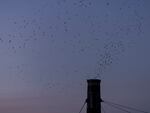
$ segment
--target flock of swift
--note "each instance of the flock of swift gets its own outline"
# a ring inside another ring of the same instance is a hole
[[[95,54],[97,57],[97,64],[95,64],[96,71],[96,75],[92,76],[96,78],[101,76],[105,71],[108,67],[112,66],[112,64],[116,62],[117,57],[124,52],[127,48],[127,44],[125,40],[129,40],[130,34],[142,34],[142,23],[143,19],[142,16],[140,16],[136,10],[133,10],[133,15],[135,18],[136,24],[132,25],[128,24],[128,22],[125,26],[124,24],[120,25],[116,23],[110,23],[116,28],[106,31],[108,30],[103,30],[103,26],[108,25],[107,20],[111,19],[111,15],[109,19],[109,14],[106,14],[106,20],[105,20],[101,22],[100,18],[102,18],[100,16],[96,16],[91,14],[87,15],[88,16],[83,15],[83,18],[85,18],[85,25],[87,21],[87,23],[89,27],[85,34],[85,32],[80,30],[81,31],[76,32],[72,31],[76,28],[72,28],[72,24],[76,18],[80,21],[80,14],[76,13],[72,14],[67,10],[66,9],[63,15],[57,15],[56,13],[56,17],[51,18],[55,18],[58,23],[53,23],[55,20],[50,21],[52,20],[43,19],[46,17],[40,17],[35,15],[27,17],[21,17],[20,20],[10,19],[10,21],[16,29],[16,32],[12,34],[10,33],[7,34],[2,37],[0,37],[0,43],[6,43],[10,45],[9,48],[12,52],[13,51],[16,55],[20,48],[23,52],[23,49],[28,49],[30,45],[34,53],[33,44],[41,40],[42,39],[46,40],[51,44],[49,45],[53,45],[57,46],[58,40],[61,39],[64,46],[71,47],[71,52],[77,52],[72,54],[81,54],[81,55],[85,54],[90,50],[96,49],[95,50]],[[88,8],[94,7],[92,1],[90,0],[78,0],[72,3],[75,7]],[[67,4],[68,0],[62,0],[60,1],[58,0],[57,4],[60,8],[62,4]],[[101,44],[101,38],[104,36],[107,40],[101,45],[103,46],[99,48],[98,43]],[[17,69],[22,71],[19,72],[23,72],[24,67],[20,67],[23,65],[17,65]],[[111,7],[111,3],[107,2],[104,4],[107,8]],[[35,13],[39,15],[43,13],[42,10],[44,9],[40,9]],[[118,10],[122,11],[123,9],[121,6]],[[125,7],[129,10],[130,7]],[[69,36],[69,38],[63,38],[66,37]],[[47,16],[49,18],[50,18],[48,14]],[[85,37],[83,36],[87,36],[87,38]],[[62,37],[60,36],[63,35]],[[48,84],[50,87],[49,83]]]

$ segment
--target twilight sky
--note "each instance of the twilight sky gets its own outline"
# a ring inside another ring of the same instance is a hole
[[[78,113],[86,97],[86,80],[92,78],[98,78],[102,80],[101,87],[103,99],[137,108],[150,112],[150,60],[150,43],[150,12],[150,0],[0,0],[0,112],[5,113]],[[120,113],[122,112],[112,108],[105,104],[102,105],[107,113],[113,112]]]

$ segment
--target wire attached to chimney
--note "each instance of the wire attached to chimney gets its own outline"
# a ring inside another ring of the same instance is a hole
[[[112,104],[105,102],[104,103],[112,107],[125,112],[127,113],[131,113],[131,112],[122,108]]]
[[[80,113],[81,113],[86,103],[86,99],[85,101],[79,112]]]
[[[126,106],[112,102],[108,101],[103,101],[108,104],[108,103],[112,105],[118,106],[122,108],[124,108],[130,110],[144,113],[148,113],[148,112],[134,108],[127,106]]]

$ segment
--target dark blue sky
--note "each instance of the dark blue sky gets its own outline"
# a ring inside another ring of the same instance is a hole
[[[78,112],[82,104],[86,98],[86,80],[90,78],[97,78],[102,79],[102,97],[107,100],[113,101],[122,104],[135,107],[150,112],[150,93],[149,89],[150,83],[150,59],[150,51],[149,53],[150,45],[150,31],[150,12],[150,2],[147,0],[12,0],[0,0],[0,81],[0,112],[7,113],[61,113]],[[120,113],[120,111],[111,108],[104,104],[105,112],[113,112]]]

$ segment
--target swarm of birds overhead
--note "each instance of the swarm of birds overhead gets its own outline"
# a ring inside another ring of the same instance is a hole
[[[107,12],[105,13],[103,19],[100,13],[81,14],[84,12],[82,11],[81,12],[75,11],[79,8],[81,8],[80,10],[91,10],[90,8],[94,7],[96,1],[86,0],[78,0],[74,1],[64,0],[57,0],[56,5],[58,8],[55,15],[44,11],[49,8],[49,3],[43,6],[35,11],[34,15],[27,16],[21,17],[17,20],[11,18],[10,21],[15,27],[16,31],[12,33],[7,33],[0,38],[0,43],[8,43],[10,51],[17,55],[21,51],[28,50],[32,49],[33,54],[38,54],[35,52],[39,51],[38,55],[44,52],[39,50],[34,46],[38,44],[44,40],[49,43],[49,46],[53,48],[55,52],[60,51],[66,51],[66,47],[71,49],[67,49],[69,55],[70,54],[81,56],[85,55],[85,57],[89,57],[88,55],[92,50],[95,55],[97,59],[88,59],[91,60],[96,61],[95,65],[96,73],[92,71],[93,77],[100,77],[104,73],[107,68],[112,66],[113,63],[115,63],[120,54],[124,53],[127,48],[128,43],[133,39],[131,37],[143,34],[142,25],[143,19],[136,9],[132,9],[129,3],[126,3],[125,5],[118,8],[118,12],[121,16],[123,15],[128,16],[128,13],[124,13],[124,10],[130,9],[132,13],[131,18],[134,17],[133,19],[127,18],[126,21],[130,21],[125,24],[120,22],[120,24],[115,17],[116,21],[110,19],[112,15]],[[26,66],[21,64],[16,67],[21,74]],[[107,1],[104,3],[107,7],[111,7],[111,3]],[[73,73],[79,73],[79,70],[74,71],[73,69]],[[67,8],[68,4],[72,6],[72,8]],[[48,81],[49,89],[54,85],[50,85]],[[105,40],[102,43],[103,38]],[[64,8],[63,10],[60,8]],[[63,70],[66,71],[68,70]]]

